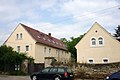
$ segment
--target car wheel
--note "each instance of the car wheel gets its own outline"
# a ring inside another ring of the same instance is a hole
[[[34,75],[32,78],[32,80],[37,80],[37,77]]]
[[[54,80],[61,80],[60,77],[55,77]]]

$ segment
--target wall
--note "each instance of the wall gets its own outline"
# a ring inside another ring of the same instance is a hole
[[[17,50],[17,46],[20,46],[20,52],[27,53],[28,56],[32,56],[34,59],[35,55],[34,56],[35,52],[34,54],[35,50],[35,41],[33,39],[25,29],[20,25],[19,24],[10,36],[5,44],[8,46],[14,47],[12,48],[16,51]],[[20,37],[21,32],[22,34],[22,38],[18,37],[20,38],[18,40],[16,36],[18,33]],[[29,51],[26,51],[26,45],[29,45],[30,48]]]
[[[68,53],[66,53],[66,51],[58,49],[48,46],[42,44],[36,43],[35,48],[35,63],[44,63],[45,61],[45,57],[55,57],[56,60],[62,62],[69,61],[69,58],[67,57],[70,57]],[[46,47],[46,51],[45,49]],[[50,52],[49,50],[50,48]]]
[[[77,45],[76,47],[77,49],[77,62],[82,63],[88,63],[88,61],[90,58],[94,60],[94,62],[92,63],[99,64],[103,63],[103,61],[101,61],[105,58],[109,59],[108,60],[108,63],[119,62],[120,60],[120,51],[119,53],[120,47],[120,42],[119,42],[109,34],[106,30],[102,28],[99,24],[95,23],[93,26],[86,34]],[[96,41],[99,37],[103,37],[104,41],[104,42],[103,46],[99,46],[98,44],[98,40],[96,46],[91,46],[91,39],[92,37],[96,38]]]
[[[100,80],[100,78],[104,80],[107,76],[111,74],[120,70],[120,63],[113,63],[109,64],[79,64],[77,65],[75,71],[74,69],[75,73],[75,77],[84,78],[85,79],[86,78],[90,78],[88,79],[93,78],[95,78],[93,79],[98,80],[98,77]]]

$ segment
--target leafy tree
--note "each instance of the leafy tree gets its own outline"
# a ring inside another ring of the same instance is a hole
[[[24,60],[30,58],[28,57],[23,53],[19,53],[15,51],[14,52],[12,47],[7,47],[6,45],[2,45],[1,47],[0,45],[0,63],[1,67],[0,65],[0,71],[5,72],[10,72],[14,70],[14,66],[17,64],[19,64],[20,65]]]
[[[115,36],[120,42],[120,25],[118,25],[118,26],[115,30],[114,38]]]
[[[81,36],[76,38],[72,37],[71,36],[70,40],[65,39],[67,38],[61,38],[60,40],[64,42],[67,46],[68,51],[71,53],[71,57],[74,59],[75,59],[76,62],[77,58],[77,51],[75,47],[76,44],[81,40],[84,35],[79,35]]]

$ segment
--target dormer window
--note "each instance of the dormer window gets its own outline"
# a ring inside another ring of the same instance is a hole
[[[97,39],[93,38],[91,40],[91,45],[94,46],[96,45],[96,40]]]

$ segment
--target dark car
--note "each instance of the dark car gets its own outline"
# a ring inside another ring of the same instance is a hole
[[[74,80],[74,78],[73,74],[71,70],[65,67],[49,67],[45,68],[42,70],[38,72],[34,73],[30,76],[31,80]]]
[[[120,80],[120,71],[119,71],[117,72],[116,72],[107,77],[106,76],[106,80]]]

